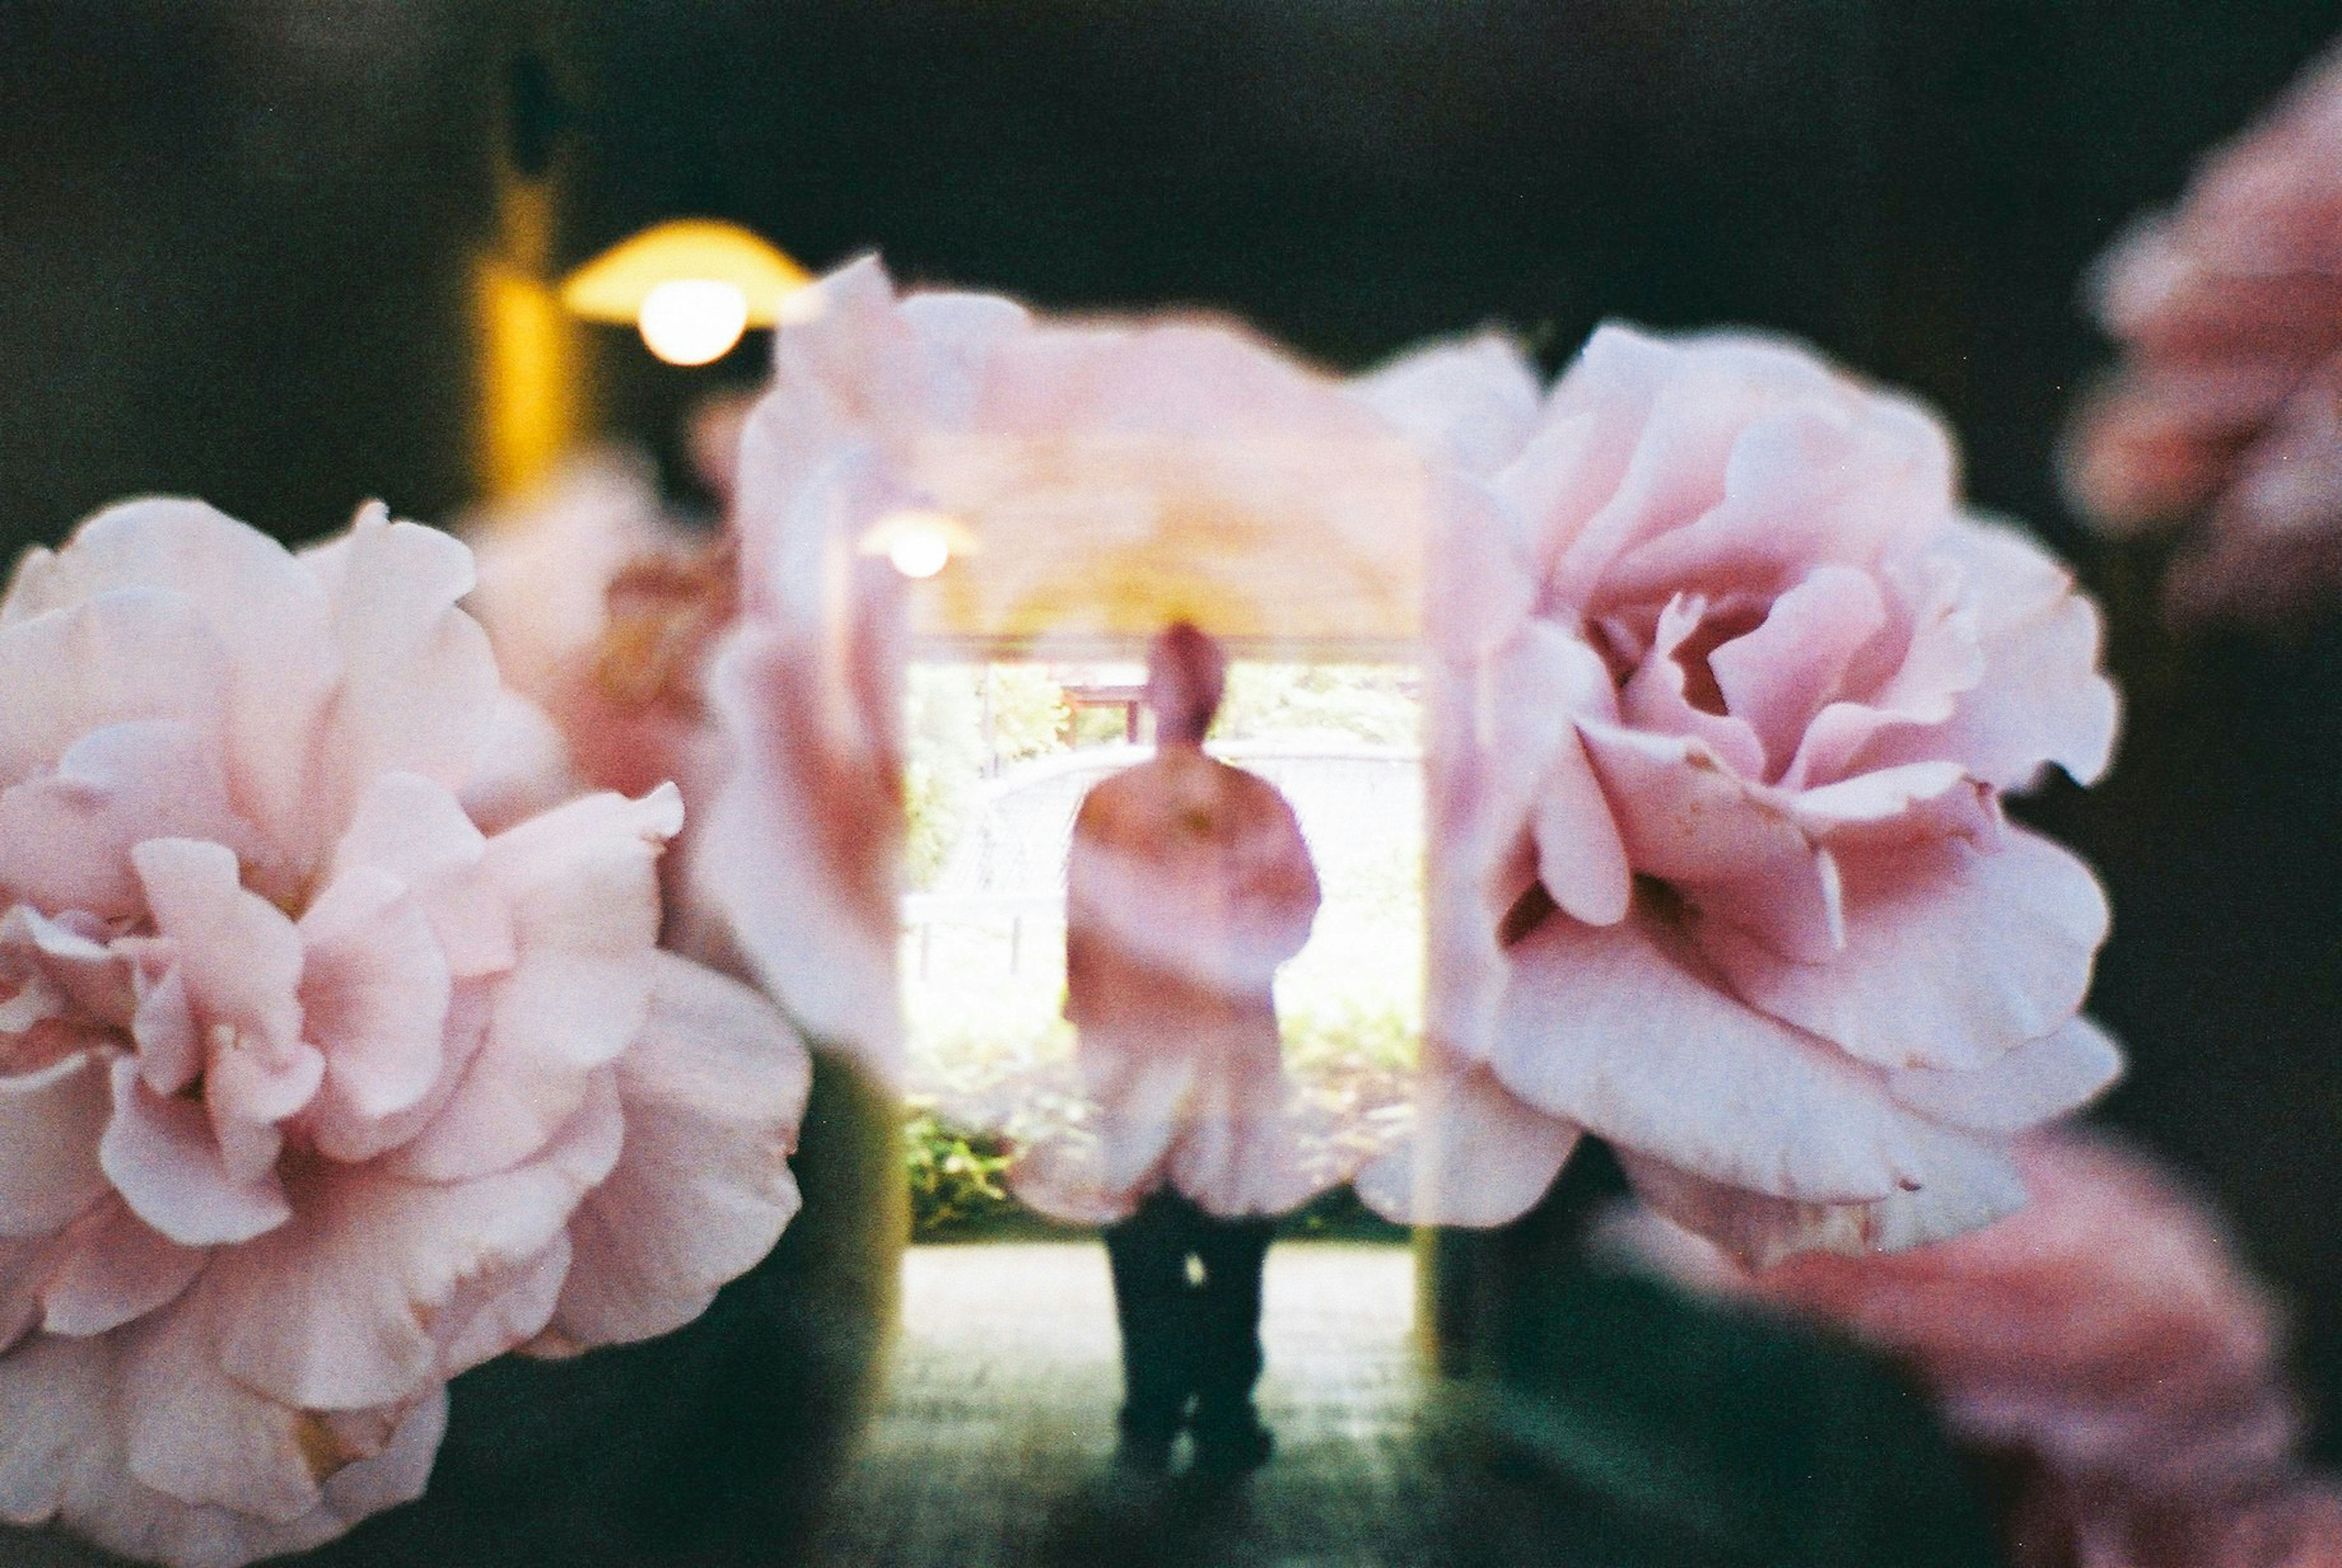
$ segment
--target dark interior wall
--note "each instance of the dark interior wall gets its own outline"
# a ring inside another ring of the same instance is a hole
[[[335,526],[369,494],[430,515],[457,502],[468,484],[469,374],[462,249],[485,210],[484,145],[495,109],[485,28],[460,0],[168,4],[152,0],[0,0],[0,532],[12,543],[57,536],[91,506],[132,492],[191,491],[277,531],[304,535]]]
[[[2169,642],[2154,618],[2147,559],[2094,551],[2059,510],[2048,463],[2062,409],[2103,351],[2073,305],[2077,273],[2130,212],[2176,194],[2197,151],[2240,125],[2342,23],[2342,0],[2208,6],[2195,0],[552,0],[531,13],[443,0],[0,0],[0,529],[11,543],[54,538],[101,500],[138,490],[190,490],[288,535],[335,526],[363,494],[444,518],[472,484],[465,257],[486,236],[498,85],[515,40],[538,39],[578,113],[564,161],[565,259],[575,261],[654,218],[697,209],[746,221],[816,266],[877,246],[906,277],[999,287],[1061,306],[1198,303],[1236,311],[1336,365],[1362,364],[1426,334],[1502,322],[1557,364],[1599,317],[1781,327],[1937,401],[1967,442],[1973,493],[2071,550],[2108,602],[2131,723],[2116,777],[2090,795],[2054,790],[2030,809],[2097,858],[2118,910],[2095,1006],[2130,1040],[2137,1067],[2109,1110],[2206,1178],[2300,1305],[2317,1380],[2342,1387],[2342,632],[2330,624],[2283,644]],[[615,330],[599,340],[598,374],[618,426],[656,439],[707,377],[661,370]],[[754,375],[754,340],[716,375]]]

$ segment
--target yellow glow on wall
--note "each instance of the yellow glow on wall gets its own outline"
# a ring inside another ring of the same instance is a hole
[[[481,400],[478,464],[485,488],[491,496],[515,494],[544,476],[570,443],[580,417],[582,365],[575,326],[543,275],[543,257],[549,249],[553,196],[545,185],[506,175],[499,191],[500,248],[475,265],[473,289],[479,349],[478,381]]]
[[[671,364],[706,364],[727,351],[746,329],[806,318],[821,298],[807,272],[778,249],[738,225],[702,218],[664,222],[611,248],[577,269],[562,285],[561,304],[584,319],[636,325],[653,353]]]

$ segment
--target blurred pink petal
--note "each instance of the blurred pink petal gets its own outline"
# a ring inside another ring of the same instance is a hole
[[[2267,624],[2305,620],[2331,606],[2342,585],[2342,54],[2328,51],[2261,120],[2206,158],[2174,209],[2133,225],[2099,260],[2087,285],[2092,305],[2124,355],[2107,381],[2083,403],[2065,444],[2065,484],[2078,504],[2112,532],[2161,525],[2183,530],[2166,583],[2167,612],[2181,625],[2225,619]]]
[[[1426,1061],[1415,1104],[1416,1124],[1411,1140],[1358,1173],[1357,1193],[1375,1211],[1396,1219],[1434,1208],[1456,1225],[1500,1224],[1532,1207],[1546,1192],[1577,1143],[1576,1127],[1518,1099],[1484,1065],[1448,1061],[1435,1043],[1426,1043]]]
[[[1801,1256],[1751,1274],[1691,1243],[1645,1229],[1634,1244],[1690,1282],[1829,1323],[1907,1363],[1966,1443],[2027,1461],[2009,1535],[2019,1563],[2167,1568],[2267,1568],[2334,1562],[2342,1530],[2334,1493],[2303,1473],[2294,1450],[2301,1422],[2283,1379],[2279,1315],[2262,1287],[2245,1273],[2219,1222],[2143,1157],[2073,1133],[2047,1133],[2020,1142],[2017,1157],[2032,1200],[2024,1212],[1970,1235],[1891,1257]]]

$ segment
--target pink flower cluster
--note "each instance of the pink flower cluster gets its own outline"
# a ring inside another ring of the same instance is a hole
[[[1975,1234],[1896,1257],[1854,1259],[1807,1254],[1752,1274],[1684,1238],[1646,1231],[1639,1244],[1694,1283],[1818,1319],[1907,1363],[1931,1391],[1954,1433],[1976,1447],[2020,1458],[2022,1482],[2007,1533],[2021,1568],[2321,1568],[2342,1562],[2342,1500],[2297,1469],[2298,1412],[2280,1373],[2281,1324],[2273,1303],[2236,1258],[2217,1221],[2143,1157],[2070,1132],[2028,1138],[2017,1156],[2033,1199],[2025,1213]]]
[[[2166,584],[2167,606],[2183,623],[2219,617],[2267,621],[2295,618],[2329,604],[2342,589],[2342,51],[2314,66],[2266,119],[2206,161],[2177,206],[2137,223],[2098,263],[2088,291],[2100,322],[2125,350],[2117,373],[2084,404],[2065,454],[2068,489],[2109,531],[2188,524]]]
[[[474,585],[470,553],[448,536],[367,509],[346,534],[298,556],[197,502],[145,500],[99,514],[60,551],[28,554],[0,604],[0,1518],[63,1523],[118,1553],[185,1564],[231,1564],[315,1544],[422,1489],[441,1436],[450,1378],[509,1349],[552,1355],[676,1328],[768,1250],[797,1203],[786,1164],[808,1082],[803,1047],[754,993],[657,950],[656,858],[681,822],[675,791],[582,796],[488,835],[465,806],[509,704],[483,631],[455,604]]]
[[[1605,327],[1546,395],[1516,356],[1489,341],[1432,351],[1383,371],[1365,394],[1455,463],[1431,604],[1432,983],[1421,1140],[1411,1161],[1376,1174],[1375,1201],[1416,1219],[1497,1223],[1536,1202],[1583,1129],[1607,1138],[1650,1203],[1746,1257],[1905,1247],[1983,1225],[2024,1202],[2009,1137],[2092,1097],[2118,1070],[2113,1046],[2077,1014],[2108,916],[2097,882],[2073,855],[2003,816],[2000,801],[2054,764],[2087,782],[2107,764],[2117,704],[2097,664],[2099,617],[2063,570],[2018,534],[1962,510],[1948,439],[1919,406],[1851,381],[1797,347],[1743,335],[1663,339]]]

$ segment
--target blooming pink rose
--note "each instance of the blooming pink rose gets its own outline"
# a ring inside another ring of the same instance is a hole
[[[2023,1202],[2009,1135],[2088,1099],[2117,1071],[2113,1046],[2077,1014],[2108,917],[2099,887],[2077,859],[2001,815],[2000,798],[2055,763],[2087,782],[2107,764],[2117,699],[2097,667],[2099,618],[2063,570],[2019,535],[1962,513],[1947,436],[1917,404],[1858,385],[1793,345],[1736,335],[1660,340],[1613,326],[1598,332],[1546,400],[1519,358],[1489,343],[1437,350],[1382,373],[1368,394],[1454,461],[1430,598],[1431,982],[1423,1134],[1411,1163],[1377,1171],[1370,1193],[1384,1206],[1428,1221],[1496,1223],[1536,1201],[1583,1128],[1606,1137],[1652,1203],[1744,1255],[1902,1247],[1981,1225]]]
[[[2117,374],[2085,404],[2064,454],[2068,490],[2110,532],[2186,524],[2185,543],[2166,580],[2167,606],[2177,620],[2281,621],[2328,604],[2342,589],[2342,51],[2309,70],[2267,118],[2205,162],[2177,207],[2138,223],[2097,263],[2087,291],[2103,326],[2126,352]]]
[[[30,553],[0,604],[0,1518],[62,1523],[119,1553],[181,1563],[231,1564],[315,1544],[423,1489],[445,1421],[447,1380],[514,1347],[552,1354],[674,1329],[767,1251],[797,1203],[786,1162],[807,1085],[805,1054],[778,1018],[748,991],[656,950],[656,859],[680,823],[675,791],[587,795],[486,837],[462,805],[504,695],[485,634],[455,604],[473,584],[471,554],[449,536],[366,509],[348,534],[300,557],[199,503],[155,499],[102,512],[57,553]]]
[[[2280,1316],[2264,1289],[2245,1272],[2219,1221],[2145,1157],[2072,1133],[2037,1134],[2020,1143],[2017,1158],[2033,1198],[2026,1212],[1977,1233],[1897,1256],[1857,1259],[1808,1254],[1750,1274],[1689,1238],[1646,1228],[1632,1237],[1643,1251],[1693,1283],[1822,1320],[1910,1364],[1965,1443],[2025,1462],[2010,1538],[2026,1568],[2302,1568],[2342,1563],[2342,1504],[2297,1468],[2298,1408],[2282,1379]]]

